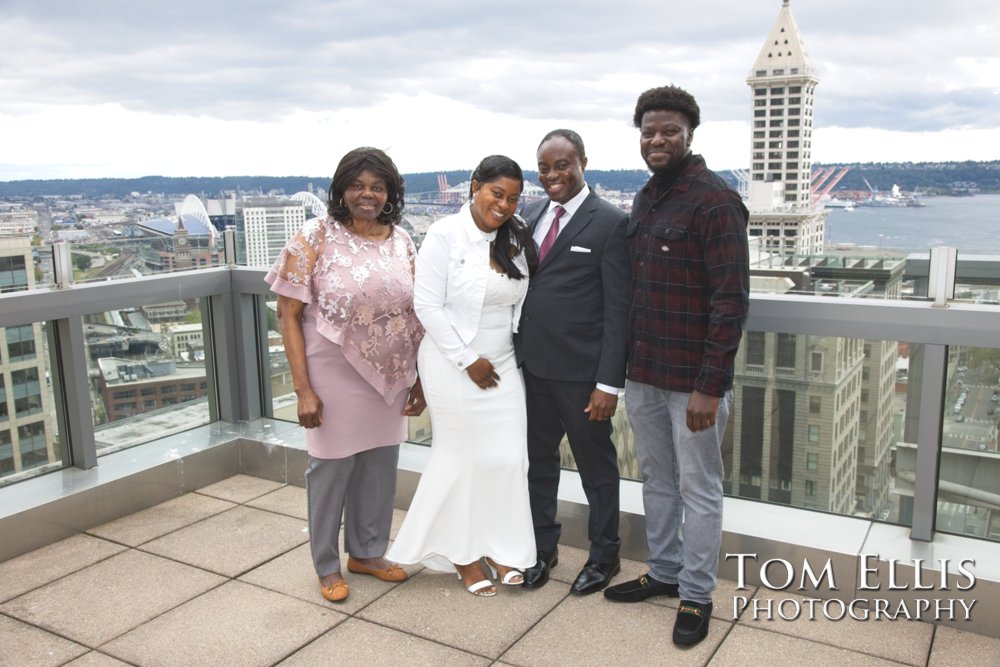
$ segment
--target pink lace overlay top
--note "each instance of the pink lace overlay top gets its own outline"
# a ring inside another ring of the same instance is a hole
[[[343,355],[357,372],[391,404],[402,390],[408,390],[416,380],[415,354],[424,331],[413,311],[413,270],[415,247],[408,234],[395,225],[388,239],[380,241],[363,238],[349,231],[331,217],[310,219],[286,245],[265,278],[273,293],[296,299],[306,304],[304,320],[312,318],[320,335],[341,347]]]

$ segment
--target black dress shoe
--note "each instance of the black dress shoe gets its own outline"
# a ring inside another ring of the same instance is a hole
[[[604,592],[604,597],[612,601],[629,603],[642,601],[655,596],[665,596],[673,598],[679,597],[678,584],[661,582],[646,574],[635,580],[626,582],[607,588]]]
[[[603,589],[608,585],[612,577],[620,571],[620,560],[616,559],[602,564],[592,560],[588,560],[571,587],[571,593],[582,595],[593,593]]]
[[[555,567],[558,562],[558,550],[554,548],[553,552],[538,551],[536,564],[523,571],[523,588],[540,588],[548,582],[550,569]]]
[[[673,631],[673,643],[684,646],[696,644],[707,636],[710,619],[713,607],[712,603],[700,603],[682,600],[677,615]]]

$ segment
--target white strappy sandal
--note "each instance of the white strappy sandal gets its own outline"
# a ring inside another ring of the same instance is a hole
[[[523,584],[524,580],[523,573],[517,569],[511,568],[502,576],[501,584],[512,586],[518,586]],[[487,557],[484,561],[494,578],[499,578],[498,565],[491,559]]]
[[[496,595],[497,591],[493,582],[488,578],[483,579],[465,587],[472,594],[479,597],[491,597]],[[461,572],[456,572],[458,579],[464,582]]]

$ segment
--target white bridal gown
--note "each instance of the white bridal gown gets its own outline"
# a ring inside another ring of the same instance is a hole
[[[512,339],[512,308],[527,287],[528,279],[512,280],[491,270],[478,332],[471,346],[478,354],[492,362],[501,380],[496,387],[484,390],[471,381],[467,373],[443,357],[429,335],[424,337],[418,352],[418,368],[431,417],[432,433],[431,455],[402,526],[386,558],[405,564],[421,563],[432,570],[455,572],[453,564],[467,564],[486,556],[503,565],[523,569],[535,564],[536,553],[527,486],[527,431],[523,380],[515,361]]]

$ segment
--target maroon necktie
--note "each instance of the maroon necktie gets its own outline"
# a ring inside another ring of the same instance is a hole
[[[554,210],[555,212],[552,223],[543,240],[539,249],[538,258],[538,262],[541,263],[554,243],[559,232],[559,224],[561,217],[565,214],[565,210],[561,205],[557,205]]]

